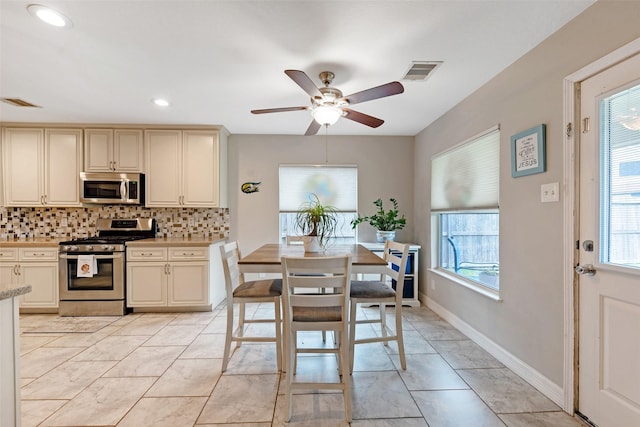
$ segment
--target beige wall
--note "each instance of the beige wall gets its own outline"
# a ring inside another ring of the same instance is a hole
[[[354,164],[358,166],[358,205],[361,213],[372,214],[376,207],[371,203],[379,197],[386,199],[394,197],[398,200],[401,210],[407,217],[408,226],[397,233],[397,241],[410,241],[413,235],[413,163],[414,137],[346,137],[318,136],[314,137],[267,135],[231,135],[229,139],[228,173],[229,189],[230,239],[239,239],[241,250],[246,253],[266,243],[278,243],[278,168],[280,164]],[[375,241],[375,231],[368,225],[359,226],[359,241]],[[248,181],[262,182],[257,193],[247,194],[240,192],[241,184]]]
[[[500,206],[501,302],[494,301],[428,272],[426,262],[421,264],[421,292],[469,325],[562,388],[563,378],[563,249],[562,244],[563,222],[562,203],[540,203],[540,185],[553,182],[563,183],[563,78],[640,36],[640,1],[599,1],[449,112],[416,136],[415,175],[415,190],[416,239],[423,247],[423,255],[428,255],[429,232],[428,221],[422,214],[429,211],[430,189],[430,170],[417,165],[429,164],[432,155],[499,123],[501,129],[500,180]],[[511,178],[510,149],[510,136],[542,123],[547,124],[547,172],[520,178]]]

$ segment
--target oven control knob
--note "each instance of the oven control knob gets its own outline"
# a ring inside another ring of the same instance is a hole
[[[62,247],[62,251],[67,252],[70,250],[70,246],[68,245],[63,245]]]
[[[69,247],[69,250],[72,251],[78,251],[79,249],[80,248],[76,245],[73,245]]]
[[[104,245],[103,248],[105,251],[113,251],[115,250],[115,246],[113,245]]]
[[[86,251],[90,251],[93,250],[93,246],[91,245],[86,245],[85,248]]]

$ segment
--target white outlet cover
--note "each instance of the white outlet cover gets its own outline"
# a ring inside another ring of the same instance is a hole
[[[541,185],[541,203],[554,202],[559,202],[559,183],[556,182],[554,183],[545,184]]]

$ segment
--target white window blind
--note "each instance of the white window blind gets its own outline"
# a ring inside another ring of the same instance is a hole
[[[281,165],[279,169],[279,212],[296,212],[302,204],[310,201],[313,194],[317,195],[321,203],[335,207],[338,211],[349,212],[357,212],[357,167],[350,165],[329,166],[325,165],[320,166],[308,165]]]
[[[638,247],[640,247],[640,114],[640,84],[612,95],[600,101],[600,113],[601,117],[600,130],[601,147],[600,166],[600,262],[635,268],[640,268]]]
[[[497,126],[480,134],[451,149],[432,157],[431,206],[431,211],[467,210],[474,209],[494,209],[499,207],[499,166],[500,132]]]

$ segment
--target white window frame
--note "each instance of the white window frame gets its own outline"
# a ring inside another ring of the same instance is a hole
[[[348,203],[350,207],[340,209],[341,206],[335,206],[345,222],[339,224],[346,233],[336,236],[339,239],[343,239],[344,243],[355,244],[357,236],[355,230],[350,227],[350,220],[357,215],[358,207],[358,166],[353,164],[322,164],[318,165],[312,164],[281,164],[279,167],[279,178],[283,168],[299,168],[303,169],[307,168],[312,169],[326,170],[343,169],[347,168],[355,170],[355,181],[350,183],[353,187],[348,189],[353,195],[353,200],[349,199]],[[279,237],[281,242],[285,242],[286,236],[282,227],[282,214],[294,214],[298,206],[304,201],[301,199],[299,204],[294,204],[288,203],[285,209],[282,208],[281,193],[286,182],[279,182],[279,210],[278,214],[279,222]],[[319,195],[321,202],[327,203],[323,198]]]
[[[440,222],[441,214],[454,213],[462,213],[466,212],[473,213],[495,213],[500,214],[498,199],[499,195],[499,147],[500,131],[499,126],[495,126],[458,144],[453,147],[433,156],[432,161],[433,166],[433,159],[464,148],[464,147],[479,141],[488,135],[493,133],[497,133],[498,142],[497,167],[497,189],[496,200],[487,206],[483,198],[484,205],[465,207],[456,204],[455,200],[451,206],[444,206],[440,200],[440,209],[432,209],[430,214],[431,248],[431,255],[429,271],[452,282],[472,290],[480,294],[497,301],[501,300],[500,295],[500,288],[498,284],[498,290],[484,285],[478,281],[473,280],[444,268],[440,267],[441,241],[441,226]],[[432,190],[432,199],[434,192],[433,187]],[[434,180],[432,174],[432,186]]]

